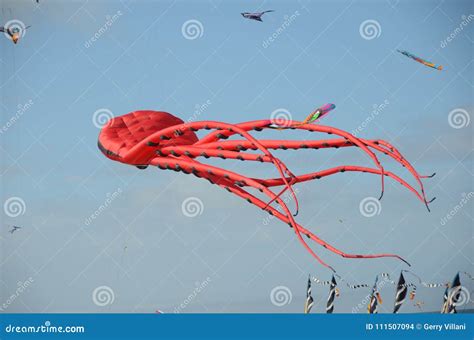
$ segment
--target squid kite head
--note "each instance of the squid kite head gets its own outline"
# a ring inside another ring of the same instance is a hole
[[[175,144],[180,145],[188,145],[193,144],[199,140],[197,136],[192,130],[184,131],[170,130],[173,126],[177,126],[185,122],[169,113],[160,111],[142,110],[111,118],[107,123],[103,125],[98,140],[98,147],[106,157],[113,160],[129,164],[135,165],[141,169],[145,169],[151,159],[157,157],[157,151],[164,147]],[[168,129],[166,134],[162,135],[158,132]],[[151,136],[156,134],[152,139]]]

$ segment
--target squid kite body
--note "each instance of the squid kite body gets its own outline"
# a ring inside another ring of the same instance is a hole
[[[335,270],[316,254],[303,237],[345,258],[372,258],[393,257],[407,262],[396,254],[373,254],[363,255],[346,253],[329,244],[296,222],[294,216],[280,195],[286,190],[290,190],[297,212],[299,204],[292,186],[307,181],[317,180],[337,173],[352,172],[363,172],[380,176],[383,194],[385,176],[395,180],[412,192],[427,207],[431,201],[427,201],[421,179],[434,176],[421,176],[396,148],[382,140],[368,140],[356,137],[345,131],[331,127],[294,121],[290,122],[289,129],[302,130],[336,136],[337,138],[322,140],[265,140],[254,137],[251,132],[271,129],[275,122],[268,119],[232,124],[216,121],[198,121],[186,123],[170,113],[153,111],[137,111],[110,119],[104,126],[99,135],[98,146],[104,155],[110,159],[142,169],[153,166],[163,170],[170,170],[194,175],[220,187],[274,216],[291,227],[301,243],[314,258],[329,269]],[[288,150],[338,148],[357,147],[364,151],[374,164],[373,168],[354,165],[343,165],[315,172],[298,175],[293,174],[283,161],[273,155],[272,150]],[[255,178],[246,176],[230,170],[201,162],[201,158],[217,158],[250,162],[259,162],[272,164],[278,171],[279,178]],[[385,170],[378,159],[377,153],[382,153],[392,158],[410,172],[420,188],[416,189],[394,173]],[[253,195],[248,189],[255,189],[267,197],[270,203]],[[206,135],[199,139],[196,133],[202,130],[212,130]],[[284,188],[278,193],[272,189],[280,186]],[[279,205],[281,209],[273,206],[273,202]]]

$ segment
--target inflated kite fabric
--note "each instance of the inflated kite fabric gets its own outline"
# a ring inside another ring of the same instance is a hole
[[[204,179],[227,190],[290,225],[299,240],[312,256],[325,266],[334,271],[334,269],[320,259],[303,238],[304,236],[331,251],[345,258],[370,258],[393,257],[405,261],[400,256],[393,254],[348,254],[332,246],[296,222],[293,215],[281,196],[287,190],[292,194],[297,214],[299,204],[292,186],[298,183],[320,179],[337,173],[350,172],[363,172],[380,176],[383,196],[385,177],[389,177],[403,185],[428,207],[428,202],[421,179],[434,176],[421,176],[396,148],[382,140],[368,140],[356,137],[340,129],[316,124],[304,124],[296,120],[284,125],[290,129],[321,133],[335,136],[337,138],[322,140],[263,140],[253,137],[249,132],[275,128],[276,123],[271,120],[259,120],[233,124],[215,121],[199,121],[186,123],[169,113],[153,111],[136,111],[131,113],[111,119],[101,130],[98,143],[100,150],[110,159],[143,169],[150,166],[191,174]],[[294,175],[283,162],[272,154],[271,150],[288,150],[337,148],[356,147],[364,151],[374,164],[374,168],[351,165],[344,165],[306,174]],[[273,164],[280,174],[279,178],[256,178],[248,177],[227,169],[209,165],[201,162],[201,158],[216,158],[268,163]],[[404,167],[413,175],[420,188],[416,189],[394,173],[385,170],[378,158],[378,152],[387,155]],[[268,202],[263,201],[246,190],[250,188],[258,190],[268,197]],[[195,133],[201,130],[213,130],[200,140]],[[284,186],[280,192],[273,192],[272,187]],[[278,204],[282,209],[275,208],[273,203]],[[235,140],[226,140],[230,137],[240,138]],[[258,152],[245,152],[249,150]],[[281,133],[285,133],[286,127]]]

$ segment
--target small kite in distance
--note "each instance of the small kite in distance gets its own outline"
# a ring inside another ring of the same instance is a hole
[[[314,123],[318,121],[323,117],[327,115],[328,113],[336,108],[336,104],[328,103],[318,108],[312,112],[301,122],[294,124],[289,124],[289,121],[281,121],[277,118],[270,128],[280,130],[298,127],[302,126],[306,124],[310,124]]]
[[[241,13],[242,16],[247,19],[258,21],[262,22],[263,20],[261,18],[265,13],[274,12],[274,10],[266,10],[268,11],[258,12],[253,12],[255,13],[249,12],[245,12]]]
[[[414,305],[416,308],[417,306],[419,310],[422,311],[423,311],[423,307],[424,303],[423,301],[417,301]]]
[[[310,114],[303,122],[304,124],[311,123],[315,122],[320,119],[326,115],[336,107],[335,104],[329,103],[328,103],[317,109]]]
[[[17,43],[21,36],[23,36],[23,30],[18,27],[7,27],[3,26],[1,27],[0,28],[0,32],[2,32],[13,41],[14,44],[18,44]],[[28,26],[23,29],[25,30],[32,26]]]
[[[398,52],[424,65],[438,70],[442,70],[443,68],[444,67],[440,65],[436,65],[433,63],[421,58],[414,55],[409,52],[397,49]]]
[[[13,225],[11,230],[8,231],[12,234],[16,231],[22,228],[18,226]]]

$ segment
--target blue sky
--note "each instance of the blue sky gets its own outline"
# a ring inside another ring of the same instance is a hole
[[[299,222],[329,242],[348,252],[395,252],[411,261],[413,270],[428,281],[439,282],[450,280],[458,270],[473,272],[472,203],[470,199],[444,226],[440,221],[472,191],[472,123],[453,129],[448,118],[451,111],[470,119],[473,108],[473,41],[472,4],[467,1],[72,1],[5,1],[1,1],[3,24],[14,18],[32,26],[16,46],[6,39],[0,41],[1,126],[18,117],[0,136],[2,201],[19,196],[25,203],[23,214],[13,217],[3,214],[0,255],[0,302],[15,292],[18,282],[33,277],[33,284],[7,307],[14,312],[153,312],[156,308],[170,313],[194,291],[196,283],[211,279],[182,312],[301,312],[308,273],[329,280],[330,273],[313,260],[286,225],[273,219],[267,226],[263,212],[198,178],[151,169],[143,171],[105,159],[96,146],[99,130],[94,124],[94,113],[106,109],[116,116],[140,109],[164,110],[186,119],[239,122],[270,117],[275,110],[287,109],[294,119],[303,119],[311,110],[330,101],[338,106],[322,123],[353,132],[366,121],[359,137],[384,139],[394,144],[421,173],[438,172],[435,178],[424,181],[429,197],[437,196],[430,214],[412,194],[397,184],[388,185],[379,215],[369,218],[360,215],[359,204],[365,197],[380,195],[379,178],[351,173],[336,175],[322,181],[298,185],[301,207]],[[343,164],[370,165],[369,159],[357,150],[309,151],[277,153],[296,174]],[[396,277],[404,265],[394,260],[345,260],[316,246],[315,250],[350,282],[371,282],[377,273],[386,270]],[[252,176],[275,177],[275,170],[261,164],[210,162]],[[343,291],[335,311],[350,312],[369,292]],[[279,308],[269,301],[272,288],[285,285],[292,293],[292,302]],[[106,285],[114,291],[114,302],[103,308],[90,299],[95,288]],[[197,197],[204,204],[202,214],[193,218],[182,215],[181,204],[187,197]],[[438,310],[442,290],[418,289],[426,310]],[[424,66],[396,52],[400,48],[444,66],[441,72]],[[197,39],[186,39],[181,30],[187,20],[197,20],[201,26]],[[259,138],[306,139],[307,133],[278,132],[258,134]],[[119,189],[117,197],[89,226],[83,222]],[[275,9],[263,16],[263,22],[245,20],[240,12]],[[359,28],[366,19],[376,23],[374,36],[363,37]],[[317,312],[322,310],[327,288],[314,288]],[[408,173],[384,157],[387,168],[409,179]],[[385,311],[390,311],[393,287],[385,286]],[[7,229],[14,224],[25,227],[11,235]],[[414,312],[418,309],[408,302],[401,311]]]

